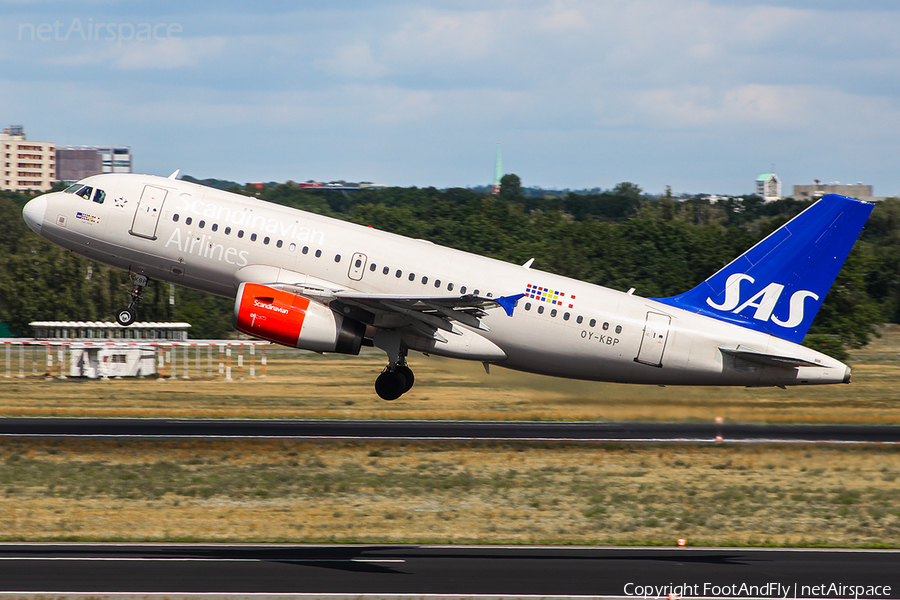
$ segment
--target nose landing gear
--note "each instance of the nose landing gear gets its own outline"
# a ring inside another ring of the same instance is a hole
[[[116,314],[116,321],[122,326],[127,326],[133,323],[136,318],[136,312],[134,309],[135,304],[141,300],[143,290],[149,281],[145,275],[137,274],[134,280],[134,287],[128,292],[131,297],[131,300],[126,308],[119,309]]]

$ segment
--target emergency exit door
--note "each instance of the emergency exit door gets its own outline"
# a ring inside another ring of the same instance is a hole
[[[350,262],[348,277],[352,280],[360,281],[362,278],[366,267],[367,259],[366,255],[362,253],[355,253]]]
[[[156,240],[156,231],[163,204],[168,190],[148,185],[144,189],[135,212],[133,223],[129,233],[136,236],[147,238],[152,240]]]

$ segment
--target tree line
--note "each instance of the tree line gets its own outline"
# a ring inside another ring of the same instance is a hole
[[[625,181],[606,191],[537,196],[524,193],[517,175],[505,175],[499,196],[468,189],[403,188],[365,189],[350,192],[303,188],[292,182],[268,185],[261,189],[222,185],[232,191],[285,205],[520,264],[535,257],[535,268],[621,290],[634,287],[639,295],[651,297],[671,296],[693,287],[808,206],[811,202],[788,199],[767,203],[757,196],[730,198],[714,204],[700,197],[677,200],[669,193],[660,197],[645,196],[639,186]],[[83,259],[48,243],[31,232],[21,218],[21,208],[30,197],[7,192],[0,194],[0,319],[15,333],[29,335],[28,322],[35,320],[108,320],[127,300],[128,274]],[[881,322],[900,322],[900,198],[879,202],[820,310],[804,343],[840,358],[869,341]],[[191,337],[197,338],[230,336],[233,299],[220,298],[176,287],[172,305],[170,285],[155,281],[147,290],[138,311],[141,320],[182,320],[192,323]]]

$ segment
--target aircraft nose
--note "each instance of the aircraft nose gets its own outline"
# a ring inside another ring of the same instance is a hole
[[[23,209],[23,217],[29,227],[40,236],[44,217],[48,203],[45,197],[41,196],[28,202]]]

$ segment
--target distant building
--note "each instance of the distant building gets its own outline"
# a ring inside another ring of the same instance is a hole
[[[58,179],[64,181],[76,181],[92,175],[104,173],[133,173],[133,168],[131,151],[130,147],[114,146],[59,146],[56,151]]]
[[[89,149],[69,149],[57,148],[57,167],[60,180],[65,181],[77,181],[92,175],[103,173],[103,163],[101,154],[95,150]]]
[[[873,199],[873,189],[871,185],[865,185],[861,183],[853,185],[843,185],[838,182],[826,184],[822,184],[817,179],[813,185],[793,185],[793,197],[796,199],[816,199],[828,194],[837,194],[854,198],[868,200]]]
[[[32,192],[49,190],[57,179],[55,147],[53,143],[27,141],[23,126],[12,126],[0,132],[0,149],[2,149],[3,167],[0,171],[0,189],[19,192]]]
[[[781,180],[773,173],[765,173],[756,178],[756,194],[764,199],[765,203],[781,199]]]
[[[126,327],[114,322],[54,321],[35,321],[28,324],[33,328],[36,340],[49,341],[60,340],[64,341],[77,340],[83,341],[90,340],[144,340],[161,341],[165,340],[178,341],[186,341],[188,337],[188,329],[192,326],[184,322],[136,322]]]

